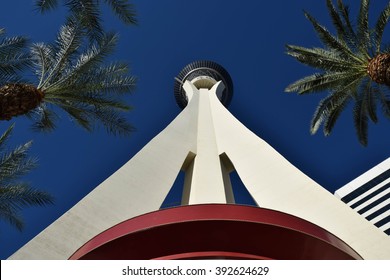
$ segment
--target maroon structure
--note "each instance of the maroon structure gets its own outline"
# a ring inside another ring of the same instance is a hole
[[[94,237],[75,252],[69,259],[112,259],[116,260],[125,259],[250,259],[323,259],[327,260],[336,259],[362,259],[355,251],[340,239],[323,229],[305,220],[285,213],[263,208],[230,204],[204,204],[198,205],[184,206],[157,211],[139,216],[120,223]]]

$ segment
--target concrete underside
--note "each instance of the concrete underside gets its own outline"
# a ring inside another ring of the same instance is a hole
[[[313,224],[287,214],[263,208],[229,204],[203,204],[199,205],[184,206],[161,210],[136,217],[123,222],[103,232],[88,242],[70,257],[73,259],[109,259],[113,260],[138,259],[210,259],[214,258],[223,259],[282,259],[286,260],[309,259],[334,259],[361,259],[361,257],[346,244],[332,234]]]

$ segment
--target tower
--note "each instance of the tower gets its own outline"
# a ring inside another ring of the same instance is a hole
[[[266,259],[390,259],[390,239],[383,233],[291,164],[269,145],[239,122],[227,109],[233,93],[233,84],[229,75],[220,65],[209,61],[197,61],[186,66],[178,76],[175,83],[175,95],[177,103],[183,110],[173,121],[130,160],[57,220],[10,257],[14,259],[186,259],[207,258]],[[235,170],[258,207],[236,205],[229,174]],[[180,170],[185,173],[181,206],[167,209],[160,209]]]

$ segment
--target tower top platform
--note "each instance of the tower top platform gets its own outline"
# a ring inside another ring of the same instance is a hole
[[[220,65],[212,61],[202,60],[198,60],[200,61],[195,61],[185,66],[181,71],[175,78],[174,91],[175,98],[177,103],[182,110],[187,106],[189,99],[186,93],[183,88],[183,85],[186,80],[191,81],[198,89],[203,88],[211,89],[213,85],[220,81],[224,84],[225,88],[222,93],[218,98],[225,107],[229,106],[233,93],[233,83],[231,78],[228,72]]]

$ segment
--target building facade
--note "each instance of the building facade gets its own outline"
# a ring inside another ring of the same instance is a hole
[[[390,157],[341,188],[335,192],[336,197],[337,197],[377,227],[388,235],[390,235]]]

